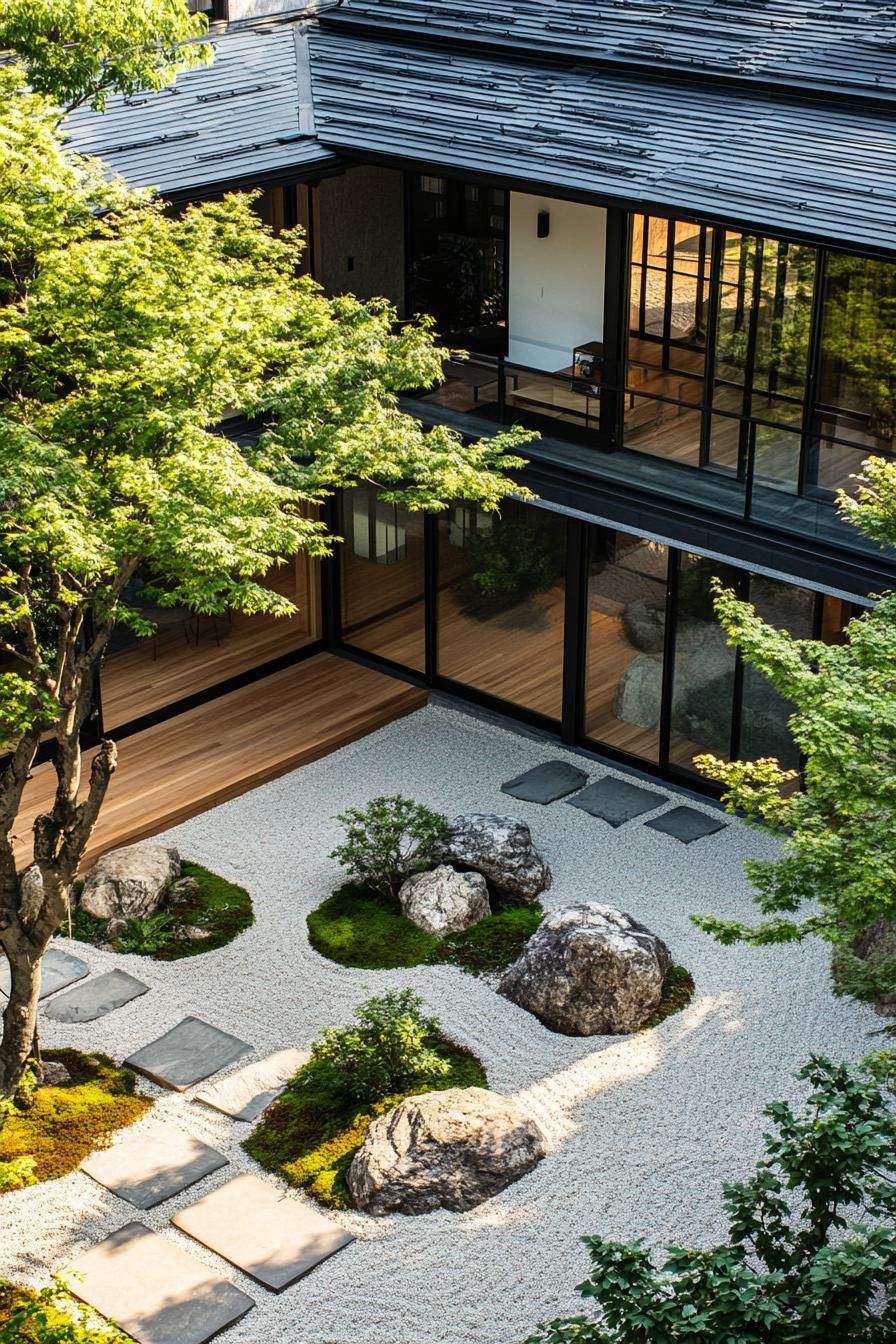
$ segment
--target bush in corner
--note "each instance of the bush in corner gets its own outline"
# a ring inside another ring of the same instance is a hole
[[[346,840],[329,854],[342,865],[352,879],[388,896],[397,897],[400,886],[406,877],[427,867],[434,847],[447,832],[449,823],[447,818],[412,800],[397,795],[393,797],[378,796],[363,809],[352,808],[336,817],[346,829]]]

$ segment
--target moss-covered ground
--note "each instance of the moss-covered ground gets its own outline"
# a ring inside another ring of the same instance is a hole
[[[68,1294],[58,1289],[47,1289],[39,1292],[0,1280],[0,1344],[131,1344],[130,1338],[109,1323],[104,1323],[87,1311]]]
[[[58,1085],[38,1087],[14,1108],[0,1131],[0,1164],[29,1157],[33,1162],[33,1180],[37,1182],[59,1178],[76,1169],[84,1158],[107,1143],[114,1132],[137,1121],[153,1103],[135,1092],[135,1075],[102,1054],[83,1054],[70,1048],[43,1052],[44,1061],[59,1061],[69,1072],[71,1081]]]
[[[438,1079],[422,1081],[419,1086],[369,1105],[347,1095],[325,1071],[316,1068],[313,1062],[304,1067],[242,1145],[264,1168],[283,1177],[289,1184],[301,1187],[321,1203],[334,1208],[352,1207],[345,1179],[350,1162],[363,1141],[373,1119],[396,1106],[406,1095],[455,1087],[488,1086],[484,1069],[476,1057],[456,1044],[439,1037],[426,1042],[450,1064],[449,1072]]]

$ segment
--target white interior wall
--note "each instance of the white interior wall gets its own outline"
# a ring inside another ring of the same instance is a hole
[[[510,199],[509,289],[508,327],[510,361],[551,372],[571,366],[574,346],[602,339],[606,234],[606,211],[599,207],[512,192]],[[542,209],[550,214],[549,237],[537,238],[537,215]]]

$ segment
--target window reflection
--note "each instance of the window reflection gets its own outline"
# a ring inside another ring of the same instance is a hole
[[[711,583],[716,576],[729,588],[737,588],[740,571],[700,555],[684,554],[680,559],[675,606],[675,622],[669,762],[693,773],[693,756],[708,752],[727,760],[730,754],[736,657],[735,649],[728,647],[725,634],[715,617]]]
[[[423,514],[412,514],[380,499],[375,488],[365,486],[344,492],[340,528],[344,541],[340,554],[342,594],[342,634],[347,643],[420,672],[425,671],[425,626]]]

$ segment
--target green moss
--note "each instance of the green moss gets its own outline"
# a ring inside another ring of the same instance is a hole
[[[67,1293],[54,1287],[38,1292],[0,1280],[0,1344],[130,1344],[129,1338],[110,1323],[105,1323],[88,1312]]]
[[[390,969],[424,964],[455,964],[473,974],[499,970],[514,961],[544,915],[539,904],[522,906],[497,900],[495,912],[464,932],[440,940],[403,917],[394,899],[366,887],[348,883],[309,914],[307,920],[310,944],[325,957],[349,967],[369,969]]]
[[[368,969],[388,969],[414,966],[425,962],[438,945],[438,940],[402,916],[392,898],[368,888],[348,883],[338,890],[307,916],[307,922],[310,945],[322,955],[345,966]]]
[[[427,1043],[450,1065],[447,1075],[368,1106],[346,1095],[333,1078],[332,1072],[310,1063],[302,1069],[277,1102],[268,1109],[258,1127],[243,1144],[246,1151],[266,1169],[283,1177],[290,1184],[303,1188],[321,1203],[336,1208],[352,1207],[345,1179],[347,1170],[373,1119],[416,1092],[459,1087],[487,1087],[485,1071],[474,1055],[454,1043],[437,1036]]]
[[[61,1062],[72,1077],[63,1085],[39,1087],[26,1107],[14,1110],[0,1131],[0,1162],[11,1162],[27,1157],[33,1158],[35,1181],[59,1178],[76,1169],[89,1153],[105,1145],[114,1132],[137,1121],[152,1104],[151,1099],[135,1094],[135,1076],[130,1070],[118,1067],[104,1054],[83,1054],[69,1048],[44,1052],[44,1060]]]
[[[190,860],[182,863],[182,875],[193,879],[198,886],[194,894],[163,906],[158,915],[142,921],[132,921],[133,927],[123,938],[110,944],[114,950],[151,955],[154,959],[168,961],[193,956],[228,944],[255,921],[251,899],[245,889]],[[77,908],[72,915],[72,937],[96,945],[107,942],[107,921],[95,918]],[[177,926],[192,926],[208,931],[209,937],[202,939],[188,939],[177,934]],[[59,930],[64,936],[68,933],[67,921]]]
[[[695,991],[695,983],[691,974],[681,966],[673,965],[667,974],[664,984],[661,1004],[654,1015],[645,1025],[645,1029],[655,1027],[667,1018],[682,1010],[692,1001]]]

